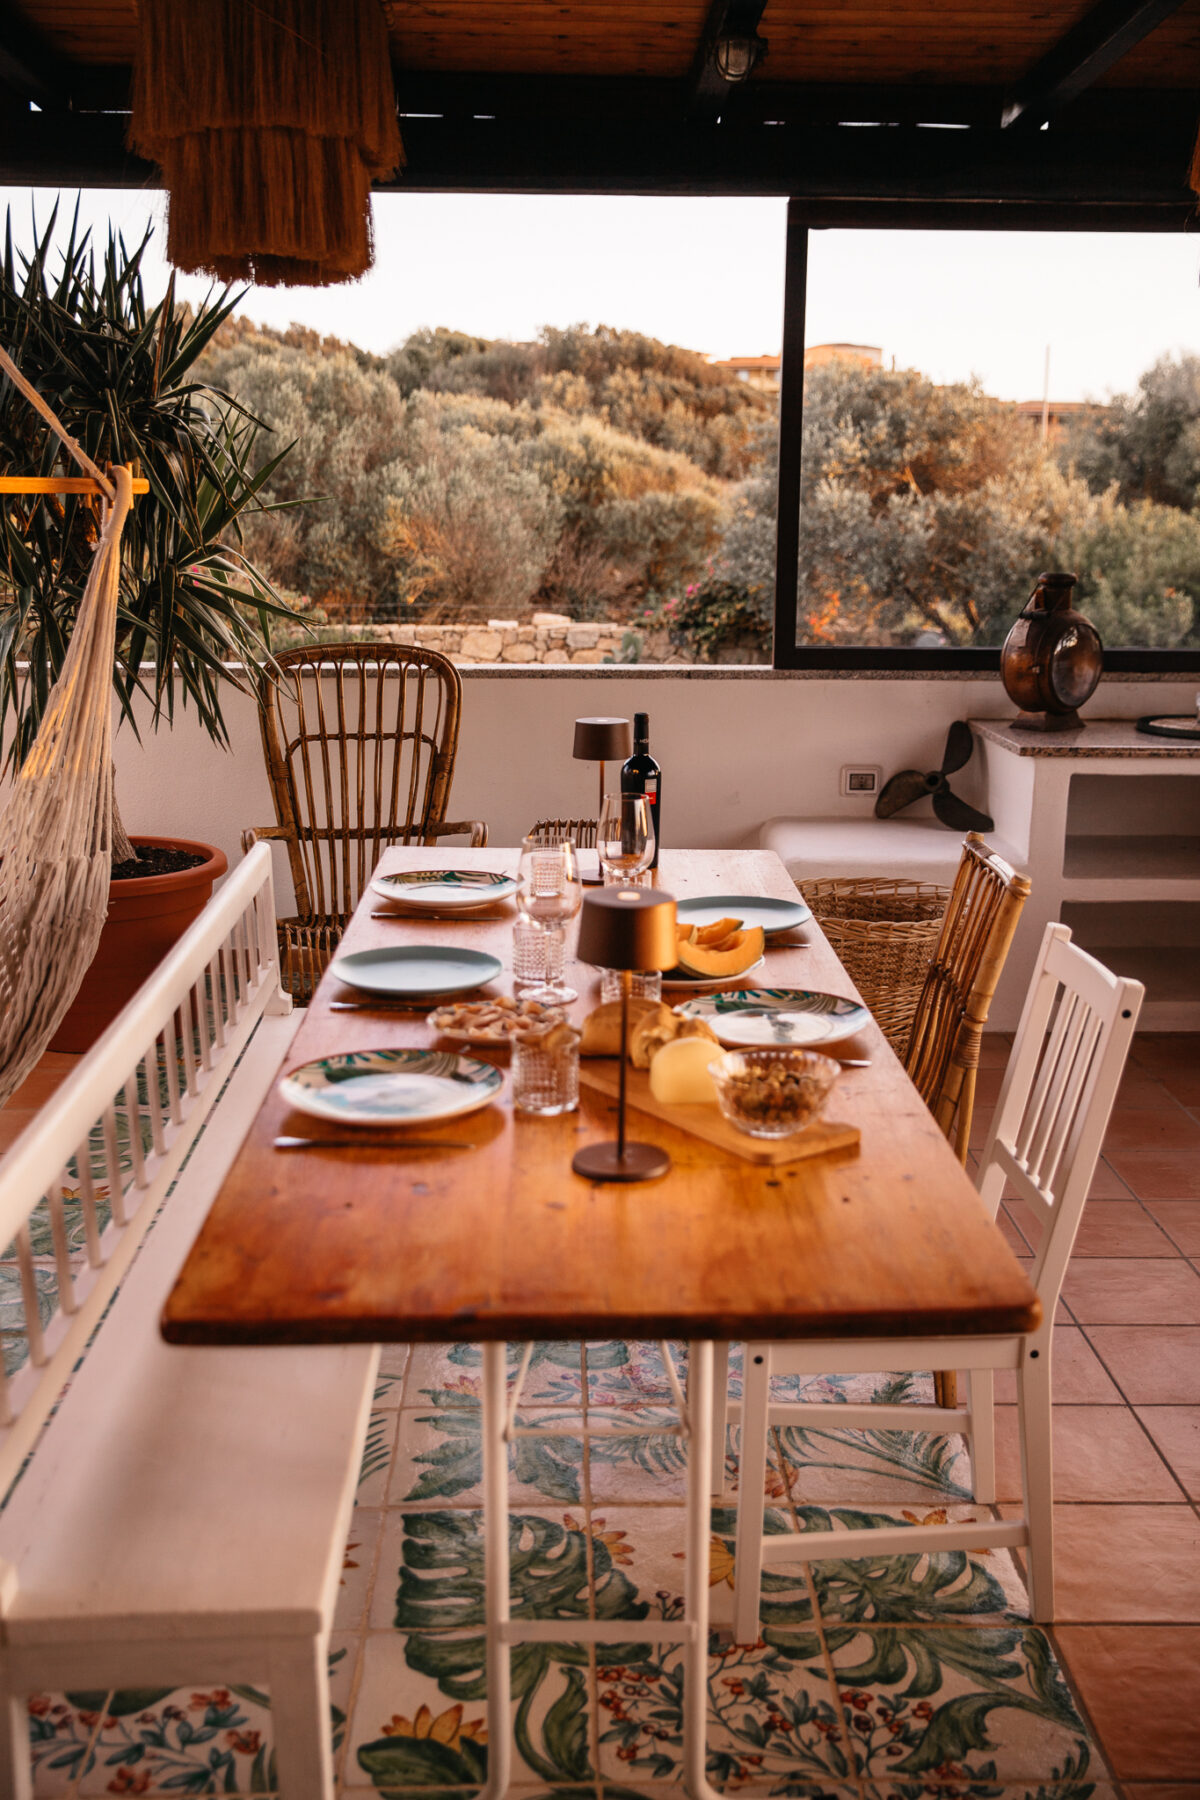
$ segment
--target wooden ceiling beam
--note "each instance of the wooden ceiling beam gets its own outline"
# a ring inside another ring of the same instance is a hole
[[[31,101],[43,109],[63,108],[68,104],[70,86],[69,77],[75,66],[65,59],[13,4],[13,0],[0,0],[0,84],[27,103]]]
[[[1184,0],[1099,0],[1034,66],[1011,94],[1002,112],[1001,123],[1004,129],[1036,130],[1101,77],[1130,50],[1176,11]]]

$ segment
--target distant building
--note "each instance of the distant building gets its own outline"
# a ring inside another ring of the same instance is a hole
[[[1044,409],[1046,416],[1046,435],[1049,440],[1058,440],[1064,435],[1074,420],[1102,414],[1108,410],[1107,406],[1094,402],[1085,401],[1079,402],[1030,400],[1014,404],[1016,413],[1035,432],[1041,433]]]
[[[763,354],[710,360],[711,366],[725,372],[732,377],[767,392],[777,393],[780,383],[781,356]],[[847,361],[864,368],[882,367],[882,350],[878,347],[845,343],[810,345],[804,352],[805,370],[839,361]]]

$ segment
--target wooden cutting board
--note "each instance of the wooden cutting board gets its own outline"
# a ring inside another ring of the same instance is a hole
[[[648,1071],[631,1068],[627,1072],[627,1099],[630,1107],[654,1117],[759,1166],[776,1166],[835,1151],[856,1148],[860,1141],[859,1127],[820,1119],[794,1136],[781,1139],[756,1138],[735,1129],[716,1105],[668,1105],[657,1100],[651,1092]],[[619,1070],[616,1058],[581,1058],[580,1063],[580,1083],[614,1098],[618,1095]]]

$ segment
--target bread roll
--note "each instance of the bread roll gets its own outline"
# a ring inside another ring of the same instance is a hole
[[[603,1004],[593,1010],[583,1021],[580,1051],[581,1056],[618,1056],[621,1051],[621,1024],[622,1010],[620,1000]],[[630,1031],[631,1038],[639,1020],[644,1013],[667,1010],[658,1003],[634,997],[629,1003]]]

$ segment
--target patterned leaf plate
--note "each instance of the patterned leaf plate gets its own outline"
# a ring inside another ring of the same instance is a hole
[[[677,900],[676,911],[679,922],[702,927],[727,917],[737,917],[746,928],[762,927],[767,937],[787,931],[812,920],[811,909],[803,902],[778,899],[767,896],[717,895]]]
[[[519,883],[514,877],[496,872],[471,869],[401,870],[374,878],[371,883],[373,892],[411,908],[442,911],[477,908],[504,899],[516,892]]]
[[[724,1044],[742,1047],[805,1046],[834,1043],[855,1033],[870,1022],[871,1015],[865,1006],[844,998],[813,991],[759,988],[717,993],[681,1003],[675,1010],[683,1016],[704,1019]]]
[[[500,959],[482,952],[439,945],[408,945],[357,952],[335,959],[331,969],[337,979],[352,987],[380,996],[433,997],[463,993],[493,980],[501,971]]]
[[[291,1072],[279,1085],[287,1104],[312,1116],[344,1124],[405,1125],[452,1117],[476,1110],[495,1099],[503,1087],[503,1074],[489,1063],[448,1052],[385,1049],[337,1055],[312,1061]]]
[[[678,968],[664,973],[662,980],[664,988],[693,989],[697,988],[714,989],[734,987],[765,962],[765,957],[759,957],[756,962],[736,974],[722,977],[686,973]]]

